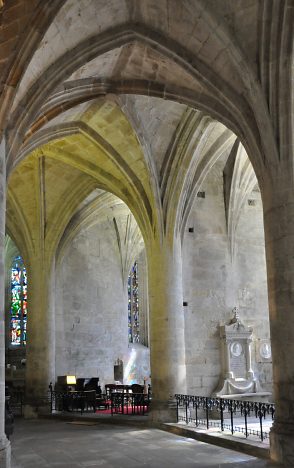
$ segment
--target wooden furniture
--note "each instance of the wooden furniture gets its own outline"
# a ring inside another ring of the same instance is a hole
[[[94,412],[101,407],[105,409],[109,407],[109,404],[105,395],[102,395],[101,388],[99,384],[99,377],[85,378],[81,377],[77,378],[75,384],[67,384],[67,376],[58,376],[55,391],[61,393],[61,409],[65,411],[74,411],[79,410],[82,412],[91,410]]]
[[[76,388],[76,383],[68,383],[68,377],[70,377],[66,375],[64,376],[59,376],[57,377],[57,381],[55,386],[55,390],[59,391],[64,392],[74,391]],[[73,380],[76,381],[76,379]]]
[[[132,389],[132,385],[114,384],[106,384],[105,387],[105,393],[107,397],[110,397],[111,393],[116,392],[127,393],[131,393]]]
[[[139,384],[127,385],[123,385],[108,384],[106,387],[106,392],[111,403],[111,414],[139,414],[144,415],[148,411],[149,403],[149,395],[144,394],[144,386]]]

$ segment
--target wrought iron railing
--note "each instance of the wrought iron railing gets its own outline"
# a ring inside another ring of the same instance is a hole
[[[207,429],[214,427],[218,427],[222,431],[228,430],[233,434],[237,432],[243,433],[247,439],[250,436],[256,436],[262,441],[269,438],[269,433],[264,428],[264,424],[266,417],[274,420],[275,408],[274,404],[270,403],[206,397],[176,394],[175,396],[177,405],[177,422],[181,421],[196,427],[204,427]],[[234,423],[238,417],[238,424]],[[242,421],[240,424],[240,417]]]
[[[87,392],[63,392],[50,390],[48,394],[48,398],[49,400],[51,413],[62,411],[75,412],[80,412],[81,414],[87,411],[95,412],[98,407],[98,402],[96,405],[96,394],[95,390]]]
[[[22,416],[23,414],[24,400],[24,393],[23,389],[16,389],[10,388],[8,393],[9,397],[9,405],[13,414],[16,416]]]
[[[111,414],[123,414],[144,415],[148,413],[149,405],[150,401],[149,396],[141,393],[131,393],[113,392],[110,397],[111,405],[110,403],[111,409]]]
[[[95,391],[65,392],[53,391],[51,388],[48,393],[48,401],[49,399],[51,413],[58,412],[80,412],[81,414],[88,411],[96,412],[98,410],[105,410],[112,415],[116,414],[135,415],[144,415],[148,412],[149,404],[149,396],[143,394],[116,392],[112,392],[109,396],[101,394],[97,396]]]

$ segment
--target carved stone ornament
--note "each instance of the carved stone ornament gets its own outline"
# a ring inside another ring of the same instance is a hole
[[[236,397],[240,395],[271,395],[267,392],[262,392],[258,379],[255,377],[251,363],[251,351],[252,335],[253,331],[252,327],[245,326],[241,321],[236,306],[233,310],[233,317],[228,324],[220,325],[220,333],[222,357],[222,376],[220,384],[213,394],[218,397]],[[265,354],[269,353],[269,348],[264,346],[263,351]]]
[[[230,346],[230,351],[232,356],[239,357],[244,351],[242,345],[239,341],[234,341]]]
[[[261,339],[256,341],[255,346],[256,344],[256,361],[261,363],[262,362],[266,362],[271,363],[272,361],[271,344],[269,339]]]

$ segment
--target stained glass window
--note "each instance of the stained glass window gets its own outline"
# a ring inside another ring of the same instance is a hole
[[[10,321],[10,333],[11,345],[16,346],[25,346],[26,344],[27,311],[27,276],[22,257],[18,256],[14,258],[11,271],[11,298]]]
[[[136,261],[132,268],[128,278],[128,337],[129,343],[137,343],[140,341],[139,328],[139,310],[138,287],[138,266]]]

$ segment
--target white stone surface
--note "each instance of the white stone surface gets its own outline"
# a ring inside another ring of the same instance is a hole
[[[15,105],[21,100],[26,91],[49,65],[53,63],[57,57],[68,51],[77,45],[80,41],[106,29],[115,22],[122,23],[128,16],[125,0],[107,0],[107,2],[98,0],[84,0],[80,1],[72,0],[68,0],[58,13],[54,21],[49,27],[24,76],[16,98]]]
[[[189,304],[185,309],[185,323],[187,378],[188,394],[210,395],[217,385],[221,372],[221,355],[219,333],[219,324],[230,320],[233,307],[238,306],[241,320],[254,329],[253,340],[269,338],[269,325],[262,212],[262,204],[259,192],[253,192],[249,197],[256,199],[256,206],[249,206],[247,202],[241,214],[237,231],[236,256],[232,264],[226,230],[225,213],[223,201],[223,182],[222,175],[223,163],[219,162],[208,176],[200,189],[205,192],[205,199],[196,198],[188,221],[183,243],[183,277],[184,299]],[[270,362],[257,362],[253,352],[253,368],[264,390],[272,391],[272,366]],[[194,227],[194,233],[188,233],[189,227]]]
[[[127,289],[122,277],[121,265],[117,253],[117,240],[111,219],[82,231],[73,239],[66,252],[58,273],[56,305],[56,375],[74,374],[79,377],[88,377],[95,376],[99,377],[101,386],[114,382],[113,367],[117,358],[123,360],[126,384],[137,379],[141,385],[145,376],[150,376],[149,350],[145,347],[138,345],[132,345],[128,343],[128,320]]]

